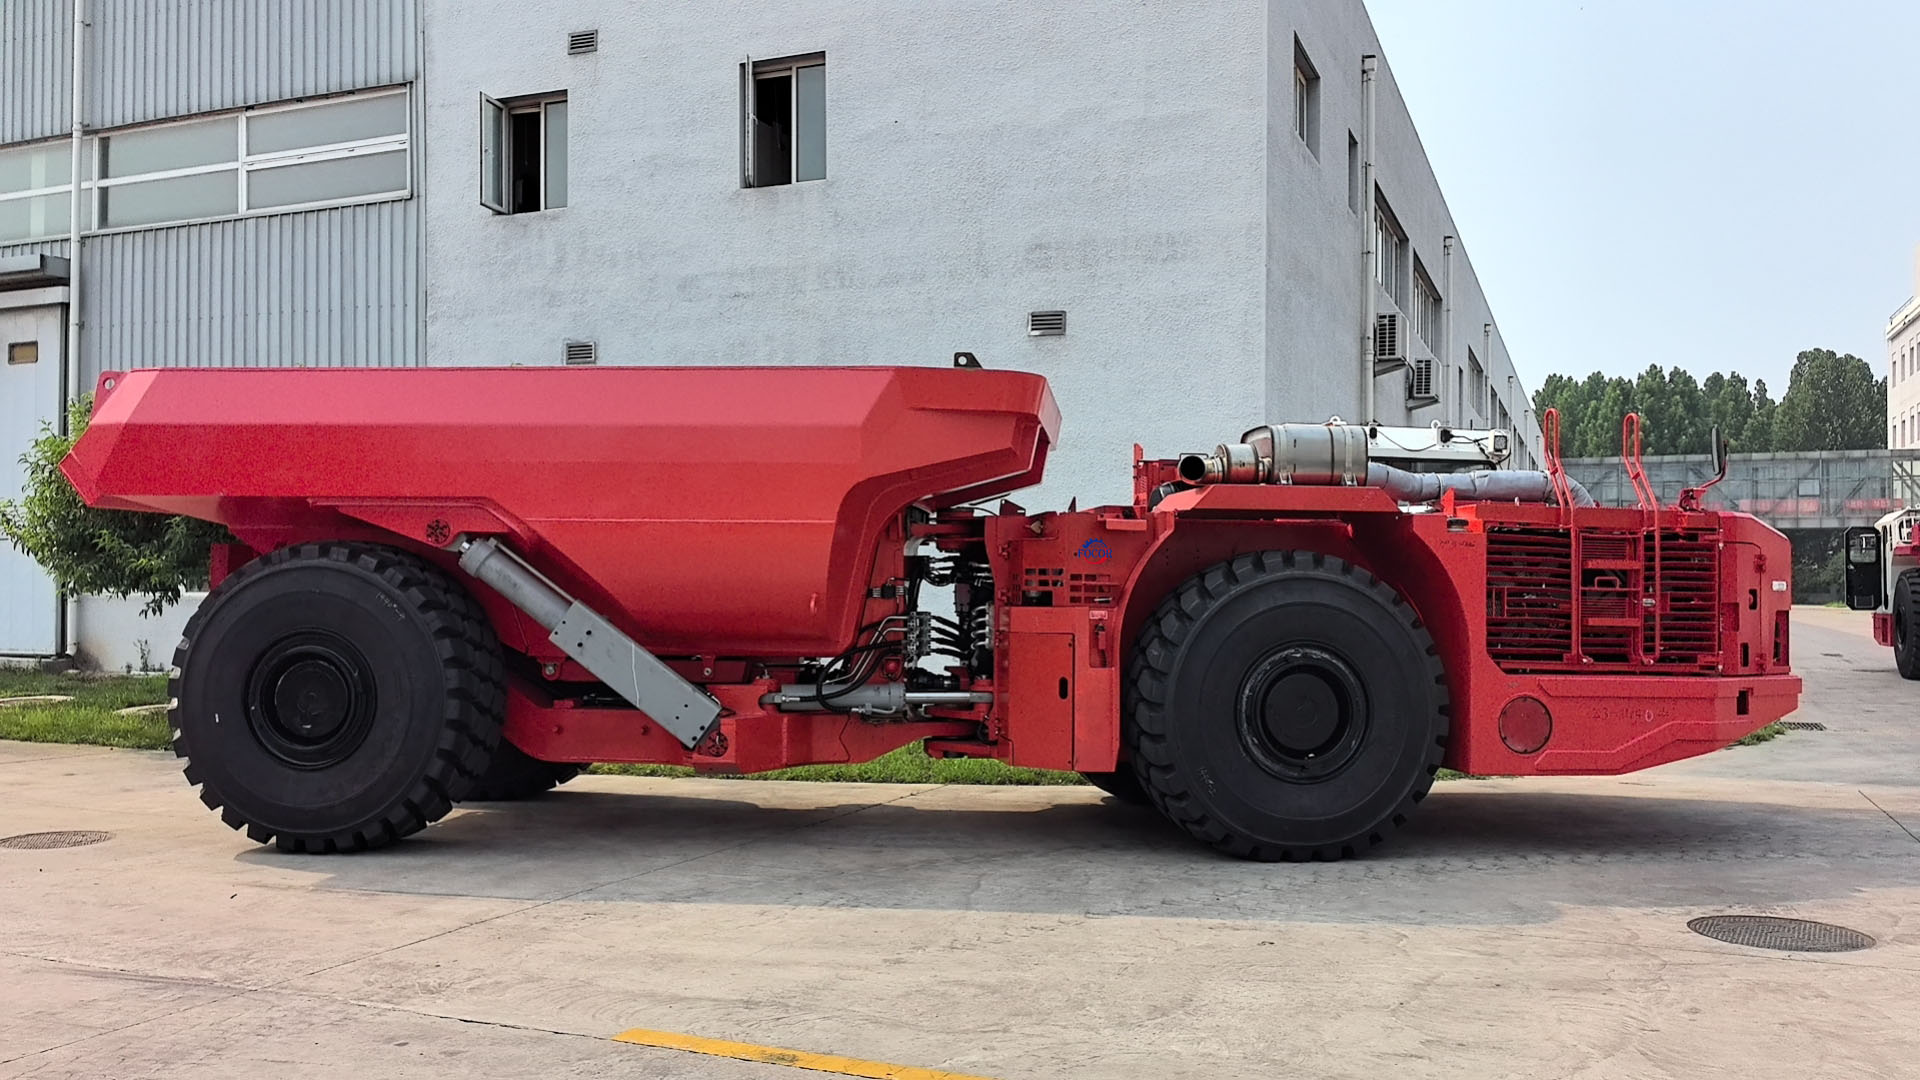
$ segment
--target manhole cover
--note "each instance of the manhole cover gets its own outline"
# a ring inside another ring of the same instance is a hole
[[[1780,721],[1780,727],[1785,730],[1824,731],[1828,729],[1822,722]]]
[[[1801,919],[1744,915],[1696,917],[1687,924],[1690,929],[1704,936],[1736,945],[1799,952],[1840,952],[1864,949],[1875,945],[1875,940],[1867,934],[1837,925]]]
[[[76,847],[99,843],[111,839],[113,834],[103,831],[79,830],[30,833],[0,838],[0,848],[23,850],[46,849]]]

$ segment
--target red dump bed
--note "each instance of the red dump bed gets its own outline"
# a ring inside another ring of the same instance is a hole
[[[224,523],[255,550],[365,530],[368,524],[432,547],[463,531],[505,533],[559,584],[664,652],[773,656],[831,655],[851,642],[881,530],[911,503],[940,507],[996,495],[1036,482],[1060,422],[1044,378],[1018,372],[852,366],[848,368],[299,369],[149,370],[103,376],[92,423],[62,468],[89,504],[187,514]]]

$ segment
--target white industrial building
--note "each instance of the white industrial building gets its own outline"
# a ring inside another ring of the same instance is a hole
[[[1537,460],[1539,435],[1513,367],[1361,0],[1024,4],[1003,0],[897,4],[451,0],[82,0],[77,31],[74,0],[13,0],[0,8],[0,336],[9,352],[0,410],[0,498],[18,487],[13,461],[65,395],[89,389],[100,371],[154,365],[945,364],[957,352],[1051,377],[1066,422],[1037,505],[1126,500],[1132,443],[1161,455],[1211,445],[1263,420],[1355,419],[1518,428],[1520,464]],[[129,627],[127,603],[60,604],[38,569],[12,552],[0,556],[0,653],[79,651],[118,667],[139,635],[165,656],[170,626]]]
[[[1887,394],[1888,447],[1894,450],[1920,448],[1920,249],[1916,249],[1914,292],[1890,317],[1886,332],[1888,359]]]

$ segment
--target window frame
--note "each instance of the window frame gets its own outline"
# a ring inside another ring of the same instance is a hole
[[[1431,350],[1438,354],[1436,341],[1440,334],[1444,300],[1416,254],[1413,258],[1411,303],[1414,310],[1410,313],[1417,336]]]
[[[84,135],[82,176],[80,180],[83,236],[107,235],[412,198],[414,191],[415,160],[412,135],[416,126],[412,84],[399,84],[240,109],[232,109],[96,131]],[[279,115],[333,105],[352,99],[371,100],[387,97],[404,97],[405,127],[396,134],[255,154],[246,152],[249,117]],[[393,152],[406,153],[406,178],[403,187],[359,195],[255,208],[248,201],[248,175],[275,168]],[[235,117],[235,153],[231,160],[109,178],[102,176],[103,139],[220,120]],[[101,228],[101,194],[121,185],[230,172],[236,175],[235,212]],[[0,203],[71,193],[72,177],[67,184],[0,194]],[[44,236],[2,241],[8,245],[38,243],[64,238],[71,232],[71,221],[68,230]],[[0,152],[66,144],[67,139],[52,139],[0,147]]]
[[[1315,158],[1319,158],[1319,104],[1320,76],[1299,38],[1295,34],[1293,67],[1295,99],[1295,133]]]
[[[567,89],[498,99],[481,92],[480,189],[480,205],[499,216],[519,216],[565,209],[570,203],[550,204],[549,164],[550,160],[548,109],[555,104],[571,104]],[[534,210],[513,211],[510,183],[513,153],[512,120],[514,116],[536,114],[539,122],[538,153],[540,188],[540,205]],[[499,142],[495,150],[499,187],[497,203],[487,201],[488,164],[486,158],[486,129],[490,119],[489,110],[497,110],[501,121]],[[572,119],[569,107],[566,136],[571,140]],[[570,184],[567,199],[571,197]]]
[[[1392,211],[1383,194],[1375,190],[1375,242],[1376,282],[1403,313],[1412,314],[1407,311],[1411,255],[1410,239]],[[1388,280],[1388,251],[1392,251],[1392,281]]]
[[[827,65],[827,54],[822,51],[764,60],[745,59],[742,68],[742,189],[778,188],[823,181],[828,177],[825,172],[819,177],[799,179],[800,117],[799,71],[816,67],[824,69]],[[755,124],[758,118],[759,83],[762,78],[776,78],[789,77],[788,110],[788,129],[792,135],[787,153],[789,179],[783,183],[756,184]],[[823,144],[826,138],[824,120],[820,138]]]

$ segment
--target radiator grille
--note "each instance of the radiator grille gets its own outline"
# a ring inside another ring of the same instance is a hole
[[[1487,639],[1489,652],[1502,668],[1511,671],[1531,670],[1531,665],[1561,666],[1572,653],[1573,600],[1571,546],[1565,533],[1550,531],[1490,529],[1488,533],[1488,578]]]
[[[1718,669],[1721,656],[1720,626],[1715,614],[1719,589],[1719,540],[1715,534],[1664,530],[1659,533],[1498,527],[1487,530],[1487,649],[1496,664],[1508,672],[1687,673]]]

